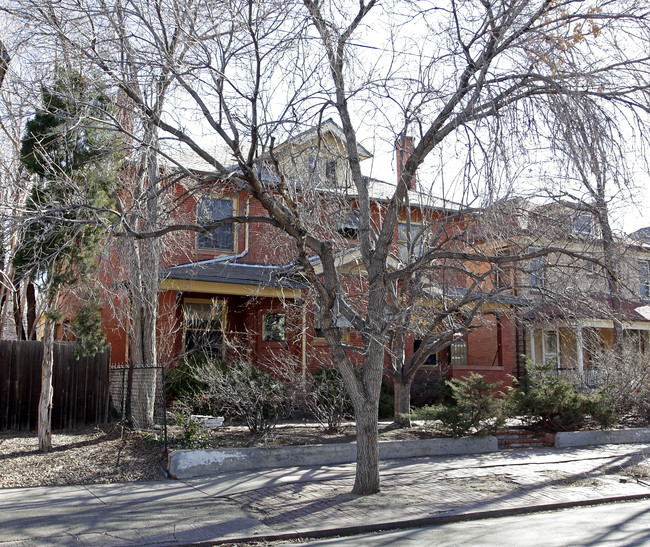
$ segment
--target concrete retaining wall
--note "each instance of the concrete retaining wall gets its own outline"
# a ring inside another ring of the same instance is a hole
[[[575,447],[592,445],[609,444],[646,443],[650,443],[650,428],[639,428],[637,429],[605,430],[595,430],[571,432],[560,432],[555,435],[555,442],[554,446],[558,448]]]
[[[168,469],[171,477],[179,479],[236,471],[254,470],[272,468],[344,464],[356,461],[356,443],[343,443],[339,444],[295,446],[268,448],[215,449],[197,450],[177,450],[169,454]],[[388,459],[495,452],[499,449],[496,437],[485,437],[481,438],[437,439],[402,441],[385,441],[379,443],[380,459]]]

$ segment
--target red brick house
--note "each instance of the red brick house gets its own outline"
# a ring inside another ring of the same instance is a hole
[[[289,363],[304,373],[330,363],[329,351],[319,332],[318,314],[313,297],[294,266],[293,243],[284,234],[263,223],[221,225],[205,233],[183,232],[169,245],[162,258],[163,269],[159,297],[159,355],[162,362],[172,363],[187,352],[198,350],[227,359],[243,356],[261,367]],[[307,178],[316,192],[300,195],[304,201],[320,195],[313,214],[328,219],[327,227],[336,243],[342,279],[363,298],[364,275],[356,254],[355,195],[347,179],[346,164],[341,153],[344,141],[341,129],[329,119],[322,124],[319,133],[314,129],[304,132],[277,149],[287,175],[296,179]],[[494,382],[510,383],[507,376],[517,371],[515,318],[511,312],[515,300],[497,298],[482,305],[481,326],[429,359],[424,368],[440,372],[446,376],[462,377],[476,371]],[[203,185],[200,192],[188,192],[180,180],[170,186],[170,202],[179,221],[198,224],[238,215],[265,217],[267,213],[256,199],[223,180]],[[405,210],[395,237],[395,259],[398,263],[404,247],[402,230],[408,216],[413,226],[426,226],[449,222],[460,226],[457,209],[448,203],[435,200],[413,188],[410,197],[411,209]],[[118,314],[106,313],[104,319],[108,340],[112,347],[112,362],[129,362],[129,340]],[[369,179],[373,202],[373,215],[380,223],[383,205],[394,188],[393,184]],[[439,290],[446,283],[462,289],[464,281],[462,276],[438,278],[434,275],[431,282]],[[411,355],[419,342],[415,331],[408,339],[406,354]],[[434,291],[429,295],[431,309],[435,309],[438,292]],[[360,146],[358,152],[362,159],[370,158],[370,153]],[[349,343],[354,346],[356,333],[350,328]],[[342,318],[340,327],[350,327]],[[119,269],[119,255],[113,269]]]

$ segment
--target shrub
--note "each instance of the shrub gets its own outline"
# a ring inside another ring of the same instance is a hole
[[[211,362],[193,369],[194,378],[206,386],[204,394],[209,398],[211,414],[222,415],[229,420],[244,422],[253,435],[265,436],[272,430],[279,420],[288,416],[291,405],[291,395],[282,382],[251,364],[244,362],[236,362],[228,365]]]
[[[166,370],[165,375],[165,389],[167,395],[179,400],[181,399],[186,400],[194,395],[199,393],[206,388],[205,384],[197,380],[194,376],[194,371],[197,367],[207,365],[208,359],[203,353],[196,353],[187,356],[179,361],[177,365]]]
[[[586,369],[581,377],[575,374],[573,380],[579,392],[589,395],[606,387],[608,400],[611,406],[617,414],[639,414],[650,418],[650,355],[630,348],[625,348],[622,355],[617,354],[613,349],[604,350],[592,359],[593,366]]]
[[[411,388],[411,407],[417,408],[434,405],[453,405],[453,393],[451,388],[447,382],[441,377],[439,372],[420,371],[416,376],[413,381]]]
[[[314,373],[311,378],[309,391],[307,395],[307,405],[318,422],[330,433],[334,433],[340,430],[341,423],[353,414],[353,408],[350,398],[345,389],[343,379],[339,371],[333,368],[321,368]]]
[[[522,385],[515,379],[513,383],[515,387],[509,393],[507,403],[509,413],[513,415],[524,415],[531,421],[551,430],[558,431],[564,431],[577,429],[583,425],[588,416],[592,416],[601,426],[606,427],[611,425],[615,420],[615,414],[606,397],[606,390],[602,389],[590,395],[578,393],[571,380],[558,374],[555,368],[555,364],[552,360],[544,364],[526,363],[527,386]]]
[[[472,373],[466,380],[454,379],[447,382],[451,390],[455,405],[440,405],[426,406],[413,412],[413,418],[430,422],[439,421],[443,432],[454,437],[459,437],[471,434],[482,436],[494,433],[504,425],[505,416],[502,410],[503,404],[499,396],[503,394],[494,392],[499,383],[488,383],[482,375]]]

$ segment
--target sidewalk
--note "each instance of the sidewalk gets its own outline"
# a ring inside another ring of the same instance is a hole
[[[627,499],[650,498],[650,444],[633,444],[564,449],[522,450],[475,455],[398,460],[382,462],[382,492],[376,496],[358,497],[350,494],[354,476],[354,465],[282,469],[234,473],[176,481],[14,489],[0,490],[0,545],[146,545],[208,543],[266,538],[318,537],[504,515]]]

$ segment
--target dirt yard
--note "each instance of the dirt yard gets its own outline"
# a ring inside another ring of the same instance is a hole
[[[72,432],[53,432],[53,452],[44,454],[39,451],[36,435],[32,433],[0,432],[0,488],[23,487],[46,485],[61,485],[156,480],[164,478],[166,459],[163,446],[158,442],[153,442],[150,435],[127,429],[119,425],[108,424],[99,428],[88,428]],[[338,434],[327,434],[320,428],[310,425],[284,425],[279,426],[264,439],[253,438],[244,427],[224,427],[214,432],[200,429],[195,440],[196,446],[211,447],[272,446],[318,444],[353,441],[355,437],[355,426],[347,426]],[[431,435],[419,428],[405,429],[386,424],[380,424],[381,440],[397,440],[426,438]],[[169,432],[170,446],[174,446],[174,439],[180,440],[183,436],[182,428],[172,427]]]
[[[88,428],[76,431],[53,434],[53,451],[46,454],[39,452],[37,436],[32,433],[0,432],[0,488],[76,484],[103,483],[130,481],[157,480],[164,478],[163,466],[167,463],[164,451],[158,446],[146,443],[139,434],[113,424],[95,428]]]

